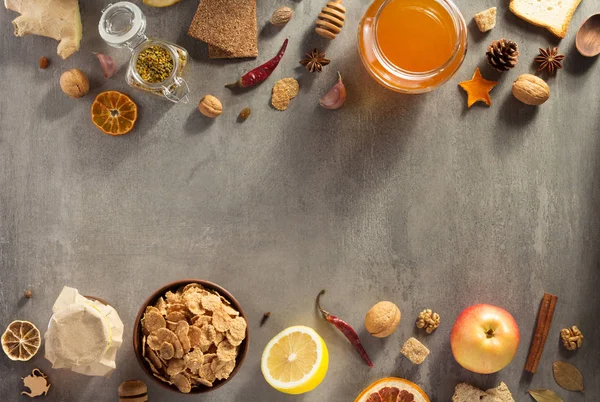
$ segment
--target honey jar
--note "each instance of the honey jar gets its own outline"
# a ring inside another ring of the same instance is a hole
[[[386,88],[403,93],[421,93],[430,91],[446,82],[455,74],[463,62],[467,49],[467,30],[465,20],[456,5],[451,0],[375,0],[366,11],[359,25],[358,42],[360,57],[367,70],[374,79]]]

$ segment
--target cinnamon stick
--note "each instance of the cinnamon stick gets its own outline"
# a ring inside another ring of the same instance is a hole
[[[543,350],[545,344],[549,333],[557,301],[557,296],[545,292],[544,294],[537,317],[537,324],[525,366],[525,370],[532,373],[535,373],[539,364]]]

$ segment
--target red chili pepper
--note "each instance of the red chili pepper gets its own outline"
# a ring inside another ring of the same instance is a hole
[[[324,319],[325,319],[343,333],[344,335],[350,342],[354,348],[359,354],[364,361],[365,361],[372,369],[373,365],[367,353],[362,345],[358,336],[354,329],[347,323],[338,317],[331,314],[322,308],[320,304],[320,297],[327,291],[323,290],[318,294],[316,303],[318,308]]]
[[[275,57],[261,65],[244,74],[239,80],[234,83],[225,85],[228,88],[245,88],[254,86],[266,80],[272,73],[278,65],[284,54],[288,43],[288,39],[285,39],[281,48]]]

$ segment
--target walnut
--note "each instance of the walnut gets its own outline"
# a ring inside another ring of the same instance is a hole
[[[365,327],[374,337],[383,338],[389,336],[394,332],[400,322],[401,316],[400,310],[394,303],[387,301],[376,303],[367,313],[365,319]]]
[[[528,105],[540,105],[546,102],[550,96],[550,88],[544,80],[536,76],[529,74],[521,74],[513,84],[512,89],[513,95],[520,101]]]
[[[216,118],[222,113],[223,109],[222,105],[219,99],[211,95],[205,95],[201,100],[198,106],[199,111],[204,115],[210,118]]]
[[[61,76],[60,79],[60,86],[63,92],[70,97],[77,98],[82,97],[88,93],[90,88],[89,83],[88,77],[82,71],[78,69],[73,69],[65,71]]]
[[[430,309],[425,309],[420,313],[416,322],[416,326],[420,329],[424,329],[430,335],[440,324],[440,318],[439,314],[434,312]]]
[[[570,327],[572,328],[566,328],[561,330],[561,339],[564,347],[568,350],[575,350],[581,347],[584,337],[580,330],[575,326]]]

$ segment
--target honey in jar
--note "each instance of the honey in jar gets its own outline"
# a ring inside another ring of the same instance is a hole
[[[462,63],[467,49],[467,33],[465,21],[457,7],[449,0],[375,0],[365,13],[359,27],[358,39],[360,56],[369,73],[380,83],[388,88],[399,92],[412,93],[427,92],[447,81],[458,69]]]

